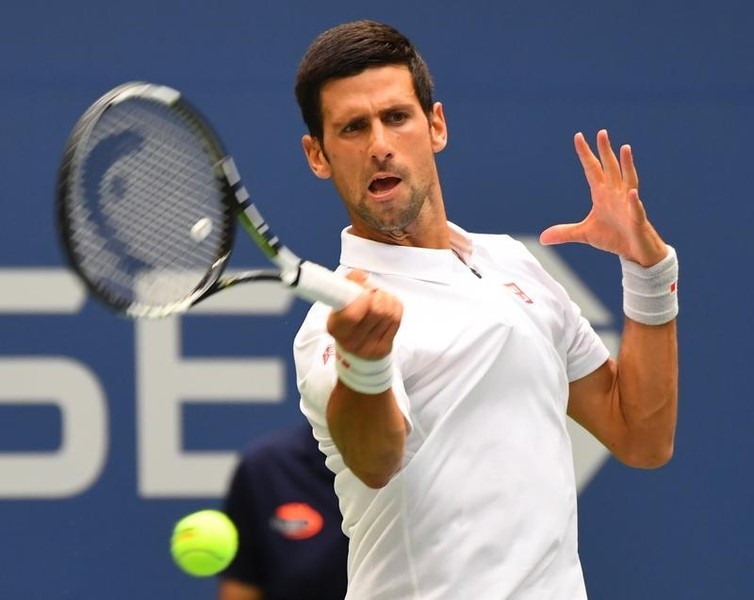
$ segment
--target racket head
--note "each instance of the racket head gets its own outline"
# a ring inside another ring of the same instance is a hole
[[[220,163],[228,157],[219,138],[202,115],[172,88],[143,82],[130,82],[112,89],[92,104],[78,120],[68,139],[58,173],[57,202],[58,228],[68,261],[94,296],[119,313],[133,318],[156,318],[183,312],[215,285],[228,263],[235,236],[237,203]]]

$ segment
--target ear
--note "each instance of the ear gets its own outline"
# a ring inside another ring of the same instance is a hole
[[[430,132],[433,152],[437,153],[443,150],[447,144],[448,131],[443,111],[443,107],[440,102],[436,102],[433,106],[430,116]]]
[[[318,139],[310,135],[304,135],[302,138],[302,145],[309,165],[315,176],[321,179],[327,179],[331,177],[331,168],[326,156]]]

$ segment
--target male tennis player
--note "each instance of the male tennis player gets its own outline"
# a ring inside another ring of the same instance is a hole
[[[332,179],[352,222],[343,232],[340,271],[364,285],[366,292],[340,312],[318,304],[311,309],[295,340],[295,357],[302,407],[336,476],[335,485],[350,542],[348,600],[584,599],[586,592],[577,549],[576,492],[566,416],[572,416],[626,464],[649,469],[665,464],[672,455],[677,410],[676,255],[650,224],[638,196],[638,178],[629,146],[614,154],[606,130],[597,133],[597,156],[580,133],[574,145],[591,191],[592,209],[581,223],[554,226],[541,233],[542,243],[582,242],[618,255],[623,269],[625,322],[619,358],[614,360],[577,307],[520,243],[506,235],[475,235],[448,221],[434,155],[446,146],[448,130],[441,103],[433,101],[431,79],[426,66],[409,40],[392,27],[360,20],[321,33],[305,54],[297,75],[296,94],[309,132],[302,139],[309,165],[317,178]]]

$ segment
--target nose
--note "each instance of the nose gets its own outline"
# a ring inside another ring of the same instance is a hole
[[[384,124],[380,121],[379,121],[373,125],[371,129],[370,147],[369,149],[371,157],[375,158],[378,162],[382,162],[390,158],[392,158],[393,154],[391,146],[387,136],[387,132]]]

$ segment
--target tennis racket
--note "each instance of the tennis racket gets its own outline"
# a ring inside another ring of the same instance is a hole
[[[321,301],[334,308],[344,308],[364,290],[359,285],[319,265],[299,258],[274,235],[241,182],[236,166],[207,120],[173,88],[144,82],[130,82],[110,90],[90,106],[80,118],[69,136],[59,170],[57,193],[57,220],[63,246],[69,262],[94,296],[116,312],[132,318],[157,318],[182,313],[211,295],[242,282],[265,280],[279,281],[308,302]],[[232,251],[238,221],[275,268],[247,271],[234,276],[223,275]]]

